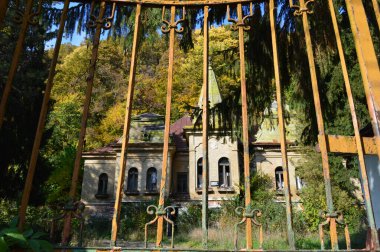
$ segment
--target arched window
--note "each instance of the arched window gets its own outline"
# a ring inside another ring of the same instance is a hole
[[[152,192],[157,191],[157,172],[156,168],[152,167],[150,168],[149,168],[147,172],[146,189],[147,191]]]
[[[102,195],[106,195],[107,193],[107,191],[108,177],[106,173],[103,173],[99,175],[98,187],[98,191],[97,194]]]
[[[199,158],[197,162],[197,188],[202,188],[202,181],[203,165],[203,158]]]
[[[276,189],[277,190],[282,190],[284,189],[284,185],[283,168],[281,167],[277,167],[275,170]]]
[[[131,168],[130,168],[128,172],[127,189],[128,192],[137,192],[138,190],[138,172],[137,168],[133,168],[135,167]]]
[[[218,163],[219,181],[219,187],[224,187],[226,188],[231,186],[231,181],[230,168],[230,164],[228,158],[224,157],[220,159]]]

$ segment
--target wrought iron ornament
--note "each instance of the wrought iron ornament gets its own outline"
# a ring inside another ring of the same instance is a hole
[[[184,5],[182,8],[182,18],[172,23],[170,21],[166,20],[165,13],[166,15],[166,8],[164,5],[162,8],[162,20],[163,24],[161,27],[161,31],[166,34],[170,32],[170,29],[175,29],[175,32],[178,33],[183,33],[184,31],[184,27],[182,26],[181,25],[178,29],[178,25],[184,22],[186,18],[186,11]]]
[[[79,235],[79,246],[81,246],[82,242],[84,222],[83,212],[85,208],[85,204],[83,202],[79,201],[73,202],[74,201],[69,201],[61,209],[63,213],[59,216],[55,217],[51,220],[50,239],[53,240],[57,221],[66,219],[69,215],[72,220],[72,218],[77,219],[80,221]]]
[[[326,211],[321,211],[320,213],[320,217],[326,220],[320,224],[319,225],[319,233],[321,246],[321,250],[325,250],[324,235],[323,227],[327,225],[332,223],[330,222],[334,219],[336,223],[344,227],[345,235],[346,246],[347,250],[351,250],[351,245],[350,236],[347,223],[344,221],[344,217],[342,212],[341,211],[337,211],[333,213],[329,213]]]
[[[235,213],[239,216],[243,217],[241,221],[240,222],[235,224],[235,228],[234,243],[235,249],[238,249],[238,226],[244,223],[249,219],[250,219],[253,224],[258,227],[259,227],[259,248],[262,249],[263,241],[263,232],[262,225],[257,219],[257,217],[261,217],[262,213],[261,210],[253,208],[251,204],[246,207],[238,207],[235,209]]]
[[[305,11],[308,14],[313,14],[314,12],[311,7],[315,0],[308,0],[303,4],[300,3],[299,5],[294,4],[293,0],[289,0],[289,2],[290,8],[291,8],[295,9],[294,14],[295,16],[299,16],[303,14]]]
[[[113,27],[111,26],[113,25],[112,23],[114,16],[116,8],[116,3],[113,3],[111,13],[112,14],[108,17],[104,18],[96,17],[94,14],[94,3],[96,2],[92,2],[91,7],[91,9],[90,14],[91,12],[90,18],[87,24],[88,28],[96,28],[97,24],[101,24],[102,25],[102,29],[107,30],[108,30]]]
[[[13,22],[16,24],[21,24],[23,20],[24,14],[20,8],[20,5],[19,0],[16,0],[15,3],[15,10],[13,18]]]
[[[38,4],[37,11],[30,13],[28,19],[28,23],[31,25],[38,25],[39,21],[39,17],[42,11],[42,8],[43,0],[39,0]]]
[[[175,208],[172,206],[168,206],[164,208],[164,206],[160,205],[157,206],[153,205],[149,205],[147,208],[147,213],[151,215],[156,215],[154,219],[149,222],[145,224],[145,236],[144,240],[145,248],[147,248],[148,230],[148,226],[153,224],[157,222],[159,218],[160,217],[161,217],[172,226],[171,231],[171,248],[174,248],[174,222],[167,217],[167,214],[171,215],[175,215]]]
[[[243,16],[241,20],[231,18],[230,11],[230,7],[231,6],[227,5],[227,9],[226,13],[227,17],[227,20],[232,23],[232,27],[231,27],[234,31],[238,30],[239,27],[243,27],[244,30],[247,31],[251,28],[247,22],[249,18],[253,17],[253,4],[254,3],[250,2],[250,8],[249,6],[250,14]]]

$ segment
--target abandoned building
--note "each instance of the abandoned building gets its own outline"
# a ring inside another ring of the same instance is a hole
[[[132,118],[127,155],[123,202],[137,202],[153,200],[158,196],[160,186],[163,146],[164,116],[151,113],[137,115]],[[195,201],[201,201],[203,183],[202,178],[202,130],[198,126],[197,118],[193,119],[189,116],[185,115],[170,126],[171,140],[169,146],[166,195],[169,195],[170,199],[177,203]],[[230,199],[240,193],[242,167],[241,149],[239,140],[234,140],[228,132],[219,130],[217,126],[209,133],[209,207],[217,207],[220,201]],[[121,148],[121,141],[116,141],[106,146],[83,154],[84,161],[84,173],[81,198],[89,209],[112,208],[114,203],[118,175],[120,171],[119,164]],[[267,175],[273,179],[273,188],[278,193],[280,201],[283,193],[284,182],[279,137],[276,114],[278,104],[274,102],[271,109],[273,113],[267,113],[251,144],[254,151],[254,160],[251,164],[251,169]],[[302,186],[302,182],[295,172],[294,163],[300,158],[297,153],[295,124],[290,123],[288,129],[290,186],[294,201],[298,201],[297,192]],[[214,72],[210,66],[209,71],[209,98],[211,111],[218,104],[223,102]],[[211,117],[210,124],[218,125],[218,117]],[[198,104],[200,110],[202,106],[202,96],[200,96]]]

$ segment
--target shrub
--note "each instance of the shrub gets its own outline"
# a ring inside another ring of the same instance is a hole
[[[47,241],[42,238],[47,237],[46,233],[38,232],[34,232],[33,229],[28,229],[24,232],[20,232],[17,227],[17,219],[14,219],[9,225],[9,226],[4,228],[0,230],[0,251],[8,252],[15,248],[19,248],[24,249],[31,250],[35,252],[48,252],[53,251],[53,246]]]

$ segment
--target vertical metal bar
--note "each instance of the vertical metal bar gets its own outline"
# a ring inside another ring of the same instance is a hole
[[[377,0],[372,0],[372,2],[376,18],[378,26],[379,30],[380,28],[380,15],[379,4]]]
[[[346,242],[346,248],[347,250],[351,250],[351,241],[349,232],[348,225],[346,224],[344,229]]]
[[[346,0],[346,4],[349,17],[354,38],[364,88],[366,95],[367,103],[375,138],[378,157],[380,161],[380,73],[379,66],[372,40],[363,4],[361,0]],[[376,231],[374,220],[370,217],[368,220],[371,231],[371,236],[375,250],[380,248],[378,234]],[[369,188],[364,188],[365,191],[366,203],[370,203],[370,193]],[[367,212],[368,216],[373,214],[372,208],[367,205]],[[364,179],[367,179],[365,169],[362,173],[364,184]]]
[[[302,11],[302,18],[305,37],[308,60],[312,86],[314,104],[316,113],[319,135],[318,140],[320,148],[322,159],[323,174],[324,178],[327,204],[329,214],[334,214],[334,208],[332,196],[331,183],[330,175],[329,166],[326,138],[320,100],[317,77],[315,64],[312,45],[309,25],[308,20],[308,15],[307,11]],[[335,218],[331,218],[330,223],[330,230],[331,246],[332,250],[339,250],[338,241],[335,221]],[[301,9],[305,9],[305,0],[300,0]]]
[[[27,30],[29,26],[29,18],[33,5],[33,0],[27,0],[20,31],[19,35],[13,55],[12,60],[5,85],[3,91],[2,98],[0,104],[0,130],[3,124],[8,98],[11,91],[14,78],[17,70],[18,64],[21,54],[23,50],[23,46]]]
[[[169,34],[169,54],[168,77],[166,105],[165,125],[164,136],[163,156],[162,167],[162,171],[160,187],[159,203],[159,207],[163,207],[165,198],[166,183],[168,160],[169,137],[170,129],[171,103],[172,93],[173,75],[174,53],[175,29],[171,27]],[[162,247],[163,229],[163,217],[162,215],[158,219],[157,228],[156,247]],[[175,24],[175,17],[176,7],[171,5],[170,18],[170,24]]]
[[[380,160],[380,72],[379,65],[372,40],[363,5],[361,1],[355,0],[346,0],[347,9],[355,42],[356,49],[362,77],[364,89],[366,94],[367,103],[375,138],[377,149],[377,153]]]
[[[98,59],[98,50],[99,48],[101,31],[103,26],[103,22],[97,22],[93,42],[92,55],[89,68],[89,73],[87,79],[87,84],[81,122],[81,128],[79,136],[77,149],[72,178],[72,181],[69,194],[70,200],[74,201],[76,196],[77,186],[80,168],[82,153],[84,146],[84,142],[86,133],[87,121],[88,117],[93,85],[97,59]],[[68,214],[65,219],[64,226],[63,236],[62,241],[65,245],[68,242],[70,234],[71,228],[71,214]],[[105,12],[106,6],[105,0],[100,3],[99,20],[102,20]]]
[[[349,104],[350,108],[355,135],[356,144],[357,148],[360,167],[362,178],[362,182],[363,188],[365,192],[365,201],[367,212],[367,218],[368,218],[371,230],[371,234],[375,235],[374,239],[378,240],[374,216],[370,194],[370,190],[368,181],[367,172],[364,155],[364,148],[360,134],[359,124],[357,118],[350,82],[347,67],[344,53],[338,26],[334,5],[332,0],[329,0],[329,7],[333,25],[336,38],[339,56],[340,58],[342,71]]]
[[[248,124],[247,100],[246,85],[245,61],[244,42],[244,26],[238,26],[239,42],[240,69],[241,89],[242,114],[243,148],[244,170],[245,201],[245,205],[246,207],[250,206],[251,202],[250,185],[250,176],[249,153],[249,147]],[[252,222],[251,218],[247,218],[246,223],[246,249],[252,249]],[[243,21],[242,4],[238,2],[237,6],[238,22],[242,23]]]
[[[19,211],[19,229],[22,230],[24,226],[25,222],[25,218],[26,210],[28,205],[32,183],[34,178],[35,170],[39,152],[40,145],[45,125],[45,122],[48,109],[48,104],[49,102],[55,74],[55,70],[59,53],[66,20],[69,6],[70,0],[65,0],[61,17],[57,36],[54,50],[52,60],[50,66],[48,78],[46,85],[37,128],[35,136],[34,142],[27,175],[22,197],[21,203]]]
[[[204,5],[204,14],[203,37],[204,41],[203,42],[203,90],[202,121],[202,134],[203,156],[203,162],[202,179],[203,183],[202,192],[202,235],[203,233],[202,239],[203,247],[207,249],[208,237],[208,220],[207,216],[208,208],[208,190],[209,182],[208,149],[208,102],[209,104],[208,96],[209,92],[208,79],[208,72],[209,62],[208,58],[209,54],[208,48],[209,44],[209,36],[208,17],[209,7]]]
[[[4,0],[0,1],[0,28],[5,19],[6,13],[8,8],[8,4],[9,0]]]
[[[140,26],[141,8],[141,4],[137,4],[136,8],[134,32],[132,50],[130,70],[129,79],[128,89],[127,100],[125,111],[126,111],[123,132],[122,147],[119,166],[120,170],[119,174],[116,194],[116,198],[114,206],[114,210],[112,222],[111,246],[116,246],[117,236],[119,225],[121,208],[122,196],[125,174],[127,152],[128,148],[130,126],[132,110],[133,98],[135,81],[136,65],[137,52],[139,31]]]
[[[295,250],[295,241],[293,228],[292,215],[292,210],[291,195],[289,179],[288,162],[287,150],[286,141],[286,134],[284,122],[283,108],[282,93],[281,88],[279,67],[278,56],[277,44],[276,31],[275,21],[276,9],[275,5],[274,0],[270,0],[269,4],[270,12],[270,20],[273,55],[274,73],[275,77],[276,91],[278,118],[279,127],[280,135],[281,148],[282,162],[284,181],[284,189],[286,206],[287,224],[287,230],[288,242],[291,250]]]

